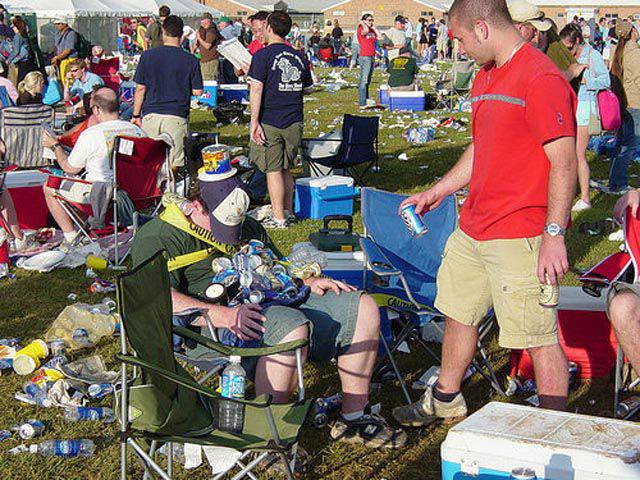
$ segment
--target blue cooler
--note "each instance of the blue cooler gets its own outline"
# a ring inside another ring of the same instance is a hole
[[[380,105],[387,106],[389,106],[389,86],[385,84],[381,84],[379,90],[379,101]]]
[[[640,425],[634,422],[548,410],[521,405],[491,402],[450,429],[445,440],[441,445],[442,480],[510,480],[513,469],[522,468],[534,470],[537,480],[586,480],[605,479],[628,480],[640,478],[640,463],[636,460],[640,443]]]
[[[425,95],[424,91],[395,91],[389,90],[389,102],[390,110],[419,111],[425,111]]]
[[[203,81],[203,94],[197,98],[198,103],[206,105],[213,107],[217,107],[218,83],[215,81]]]
[[[249,95],[248,84],[220,84],[218,89],[222,97],[228,102],[236,101],[238,102],[242,102],[242,100],[249,100]]]
[[[354,179],[350,177],[332,175],[313,178],[303,178],[296,180],[295,201],[294,211],[298,218],[321,219],[328,215],[353,215],[353,203],[355,195]]]

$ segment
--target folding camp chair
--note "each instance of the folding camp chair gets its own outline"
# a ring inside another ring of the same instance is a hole
[[[8,164],[24,168],[45,166],[48,162],[44,159],[42,141],[43,130],[41,124],[45,122],[53,123],[54,111],[52,107],[45,105],[28,105],[26,106],[7,107],[0,110],[0,138],[4,141],[6,148],[6,156]]]
[[[91,62],[90,67],[91,72],[101,77],[105,85],[113,90],[117,93],[119,92],[119,87],[121,82],[121,78],[119,73],[120,61],[118,57],[107,59],[100,59],[97,63]]]
[[[475,70],[475,62],[471,61],[459,61],[452,64],[451,71],[443,76],[436,86],[436,90],[439,95],[439,102],[437,108],[445,108],[453,111],[456,103],[467,102],[470,100],[470,94],[473,82]]]
[[[344,114],[341,138],[303,139],[302,152],[302,157],[309,165],[312,172],[322,175],[318,169],[318,165],[335,169],[346,169],[354,178],[359,185],[364,186],[363,178],[370,169],[378,170],[378,141],[379,117],[364,117]],[[323,143],[329,142],[340,145],[334,154],[325,152],[317,147]],[[355,166],[363,165],[364,169],[361,173],[357,172]],[[319,156],[314,152],[318,150],[322,151]]]
[[[169,146],[167,142],[161,139],[118,136],[114,142],[112,157],[113,182],[111,186],[113,228],[106,231],[92,231],[83,219],[94,214],[93,210],[90,205],[82,205],[70,202],[58,193],[55,197],[86,239],[91,241],[100,236],[113,232],[115,243],[115,264],[124,259],[119,259],[118,229],[119,225],[117,203],[119,190],[126,192],[137,212],[152,209],[154,214],[160,206],[160,200],[165,190],[173,191],[174,187],[173,176],[169,161]],[[50,177],[47,185],[55,189],[59,182],[60,177]]]
[[[640,258],[640,220],[632,216],[629,208],[626,213],[623,228],[625,240],[625,250],[617,252],[607,257],[583,274],[579,279],[582,283],[583,290],[590,295],[598,297],[605,293],[617,282],[623,282],[633,284],[640,280],[640,270],[638,262]],[[618,411],[621,395],[640,385],[640,372],[635,372],[639,378],[632,380],[632,371],[625,357],[620,344],[618,344],[617,356],[615,365],[614,396],[614,415],[627,419],[633,416],[640,411],[640,406],[620,415]]]
[[[297,402],[273,405],[271,396],[262,396],[252,401],[241,399],[227,400],[244,406],[244,427],[239,434],[219,430],[216,419],[220,394],[195,381],[175,359],[173,353],[172,334],[176,333],[207,347],[223,356],[255,357],[295,351],[299,372],[301,372],[301,350],[307,343],[307,339],[258,349],[241,349],[224,346],[185,328],[172,326],[172,308],[166,252],[160,252],[132,271],[119,277],[117,281],[118,310],[121,318],[121,352],[115,356],[121,363],[121,383],[115,395],[120,424],[121,465],[120,479],[127,480],[127,446],[133,450],[147,471],[152,470],[165,480],[171,479],[173,474],[172,444],[192,444],[233,448],[242,452],[240,459],[228,471],[214,477],[220,478],[237,467],[241,470],[232,478],[255,477],[250,471],[272,452],[282,460],[288,480],[293,480],[299,433],[312,404],[304,399],[304,391],[300,389]],[[154,458],[159,444],[168,444],[168,461],[166,472]],[[260,452],[255,459],[247,458],[251,452]],[[130,376],[130,364],[135,368]]]
[[[436,277],[446,242],[457,225],[456,201],[453,196],[447,197],[438,208],[425,214],[424,221],[429,230],[427,234],[415,239],[411,237],[398,213],[398,209],[405,196],[370,188],[363,188],[361,193],[362,215],[365,233],[360,243],[366,259],[363,282],[367,291],[371,293],[382,310],[383,322],[389,311],[397,313],[400,330],[390,342],[383,334],[379,337],[387,357],[382,360],[389,363],[400,385],[407,403],[411,402],[407,388],[393,355],[405,340],[413,340],[439,363],[441,358],[422,340],[419,332],[421,317],[432,318],[443,316],[434,307],[436,292]],[[492,386],[499,393],[504,394],[485,353],[482,342],[494,324],[494,314],[490,312],[479,328],[478,352],[482,362],[473,361],[472,365]],[[373,274],[373,282],[369,281],[368,271]]]

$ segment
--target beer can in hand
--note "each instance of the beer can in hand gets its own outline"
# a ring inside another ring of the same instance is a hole
[[[423,222],[420,216],[416,213],[415,209],[415,205],[409,204],[402,208],[400,214],[402,219],[413,238],[418,238],[422,236],[428,232],[428,229]]]
[[[540,306],[547,308],[555,308],[558,306],[559,298],[559,285],[553,285],[548,274],[545,273],[546,283],[540,285],[539,302]]]

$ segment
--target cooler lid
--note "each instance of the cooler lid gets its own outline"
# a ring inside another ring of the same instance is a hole
[[[10,171],[6,173],[5,184],[9,189],[44,185],[48,176],[48,175],[38,170],[16,170],[14,171]]]
[[[335,175],[329,175],[331,176],[326,176],[311,178],[312,177],[302,178],[296,180],[296,184],[306,186],[313,188],[325,189],[329,187],[336,186],[344,186],[353,187],[354,183],[354,179],[350,177]]]
[[[203,86],[206,87],[216,87],[218,86],[218,82],[217,81],[213,81],[205,80],[207,81],[203,81]]]
[[[443,448],[459,450],[490,453],[494,454],[498,451],[515,455],[515,449],[543,449],[549,452],[561,450],[565,452],[573,452],[574,468],[589,471],[585,466],[576,464],[587,459],[597,465],[596,459],[614,459],[628,465],[633,463],[635,468],[640,468],[637,462],[640,451],[640,425],[627,421],[562,412],[553,411],[520,405],[491,402],[459,424],[450,429]]]
[[[599,311],[605,311],[606,299],[606,292],[603,292],[600,297],[594,297],[584,292],[581,287],[564,287],[560,286],[558,310]]]
[[[397,98],[424,98],[426,92],[422,91],[395,91],[391,89],[389,92],[390,97]]]

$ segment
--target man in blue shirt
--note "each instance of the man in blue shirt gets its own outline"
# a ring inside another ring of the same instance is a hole
[[[203,91],[203,84],[200,65],[195,56],[183,50],[180,45],[184,25],[183,20],[174,15],[169,15],[163,23],[163,45],[144,52],[141,56],[134,78],[136,85],[132,122],[142,127],[149,136],[157,137],[164,133],[171,137],[174,145],[169,155],[173,169],[184,166],[184,139],[187,135],[191,96],[201,96]]]
[[[89,71],[84,60],[80,59],[74,59],[69,65],[67,76],[68,77],[64,91],[64,99],[68,107],[76,107],[81,106],[84,95],[92,93],[96,87],[104,85],[104,82],[101,77]]]
[[[293,212],[294,178],[289,170],[296,158],[303,132],[303,91],[313,85],[308,61],[301,53],[290,46],[285,39],[289,32],[292,24],[290,16],[284,12],[276,11],[268,16],[265,35],[268,45],[254,55],[249,69],[251,118],[250,133],[250,152],[251,160],[259,170],[267,174],[267,183],[272,209],[272,216],[264,225],[268,228],[287,228],[287,212]]]
[[[53,22],[57,31],[55,38],[55,56],[51,58],[51,64],[55,66],[59,66],[60,78],[61,82],[66,86],[67,72],[71,60],[78,57],[76,49],[77,36],[75,31],[69,27],[66,19],[62,18],[56,18]]]

